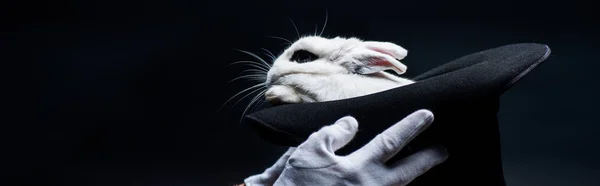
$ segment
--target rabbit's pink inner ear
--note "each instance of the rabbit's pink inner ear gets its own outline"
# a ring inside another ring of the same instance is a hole
[[[406,70],[406,66],[392,57],[388,55],[380,53],[373,51],[368,51],[369,54],[361,58],[357,58],[359,62],[359,68],[355,72],[362,74],[370,74],[390,69],[394,71],[399,74],[403,74]]]
[[[375,58],[369,63],[371,63],[370,66],[376,66],[383,67],[383,69],[391,69],[395,71],[396,73],[401,74],[405,73],[406,69],[406,66],[399,62],[395,60],[390,60],[383,58]]]
[[[384,67],[386,69],[392,68],[395,66],[387,60],[382,58],[373,58],[370,62],[369,66],[375,66]]]
[[[384,50],[384,49],[373,47],[368,47],[368,49],[370,49],[374,51],[388,55],[396,58],[397,55],[394,55],[392,52]]]
[[[370,50],[384,54],[392,57],[397,59],[401,59],[405,58],[407,54],[407,50],[398,45],[391,43],[387,42],[383,42],[367,41],[369,42],[364,42],[366,48]]]

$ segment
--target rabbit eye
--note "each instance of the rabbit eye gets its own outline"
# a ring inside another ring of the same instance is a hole
[[[313,61],[319,58],[318,56],[306,50],[298,50],[294,52],[290,60],[293,61],[295,61],[299,63],[303,63]]]

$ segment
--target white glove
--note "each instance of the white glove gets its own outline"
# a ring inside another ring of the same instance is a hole
[[[420,110],[403,119],[380,134],[360,149],[346,156],[337,156],[334,152],[348,143],[356,134],[358,127],[358,122],[354,118],[349,116],[341,118],[332,125],[324,127],[318,131],[310,135],[308,139],[295,149],[291,149],[285,154],[290,154],[286,164],[278,178],[274,176],[282,167],[280,162],[287,156],[283,155],[276,164],[261,175],[272,178],[267,180],[276,179],[274,186],[302,185],[391,185],[404,186],[434,166],[445,161],[448,155],[444,148],[429,148],[416,153],[389,166],[383,164],[403,148],[406,144],[429,126],[433,120],[433,114],[426,110]],[[265,181],[263,185],[269,185]],[[252,186],[252,182],[247,184]]]

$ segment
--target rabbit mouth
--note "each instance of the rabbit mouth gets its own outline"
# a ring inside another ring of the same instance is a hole
[[[265,93],[265,97],[266,101],[273,105],[277,105],[294,103],[298,103],[302,102],[302,98],[298,95],[294,89],[288,86],[280,85],[272,85]]]
[[[295,87],[284,85],[272,85],[265,93],[265,97],[266,101],[273,105],[292,104],[296,103],[311,102],[316,102],[316,95],[310,93],[297,87]]]

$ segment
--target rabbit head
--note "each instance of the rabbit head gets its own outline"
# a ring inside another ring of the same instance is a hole
[[[385,90],[412,83],[409,79],[401,78],[384,70],[392,70],[398,74],[402,74],[408,69],[400,60],[407,56],[407,50],[395,44],[388,42],[364,41],[357,38],[345,38],[341,37],[327,38],[316,36],[301,37],[296,41],[280,55],[276,58],[268,72],[265,83],[268,88],[265,94],[265,99],[272,104],[278,104],[312,102],[318,102],[336,100],[360,96]]]

